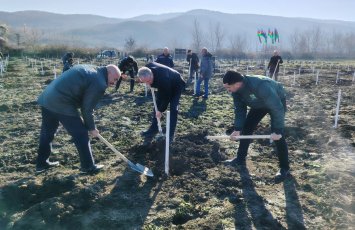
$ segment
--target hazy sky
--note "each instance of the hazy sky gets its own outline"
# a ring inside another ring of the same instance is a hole
[[[194,9],[205,9],[218,11],[228,13],[244,13],[292,17],[302,17],[322,19],[333,19],[351,21],[355,21],[355,0],[260,0],[94,0],[21,0],[0,0],[0,11],[12,12],[26,10],[37,10],[67,14],[92,14],[117,18],[128,18],[144,14],[157,14],[177,12],[185,12]]]

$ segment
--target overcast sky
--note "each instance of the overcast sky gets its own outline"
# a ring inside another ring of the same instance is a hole
[[[145,14],[157,14],[177,12],[184,12],[195,9],[205,9],[237,14],[244,13],[291,17],[303,17],[321,19],[333,19],[349,21],[355,21],[355,0],[261,0],[94,0],[32,0],[0,0],[0,11],[13,12],[27,10],[38,10],[56,13],[71,14],[91,14],[117,18],[128,18]]]

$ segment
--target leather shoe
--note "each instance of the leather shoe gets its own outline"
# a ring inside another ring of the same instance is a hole
[[[96,174],[102,170],[104,166],[105,165],[98,164],[96,165],[95,165],[90,168],[86,169],[82,168],[80,171],[82,172],[80,173],[87,174]]]
[[[57,161],[51,162],[48,160],[44,163],[46,164],[37,164],[36,167],[36,173],[40,173],[45,171],[53,167],[59,166],[59,162]]]

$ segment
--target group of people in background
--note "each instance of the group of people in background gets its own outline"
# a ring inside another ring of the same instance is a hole
[[[130,75],[130,92],[133,92],[136,74],[140,82],[157,89],[157,110],[154,109],[150,127],[140,135],[151,141],[158,132],[158,122],[161,118],[163,113],[170,107],[170,142],[173,142],[177,123],[178,112],[180,97],[186,86],[185,81],[178,71],[174,70],[174,63],[167,47],[165,47],[162,54],[158,56],[155,62],[150,62],[139,69],[137,62],[132,56],[127,56],[121,60],[118,66],[111,64],[104,67],[96,67],[88,65],[80,65],[72,66],[74,53],[67,54],[63,61],[64,66],[63,74],[48,85],[38,99],[42,112],[42,121],[36,171],[42,172],[60,163],[48,161],[51,151],[51,145],[60,122],[72,137],[79,154],[81,169],[83,173],[95,173],[101,170],[103,166],[95,164],[90,146],[89,134],[94,137],[98,136],[99,132],[95,124],[93,116],[94,108],[109,86],[113,86],[118,91],[123,76]],[[227,71],[223,78],[223,87],[232,94],[235,114],[234,131],[230,137],[234,141],[241,135],[251,135],[263,117],[269,114],[271,118],[271,130],[274,134],[272,138],[276,144],[280,170],[276,176],[283,181],[289,174],[288,150],[284,135],[284,124],[286,108],[285,92],[281,84],[268,77],[245,76],[235,71]],[[208,98],[208,85],[213,73],[212,54],[205,48],[201,49],[201,62],[198,55],[188,50],[186,59],[189,64],[189,76],[186,84],[191,84],[196,75],[196,96],[200,96],[200,84],[204,82],[204,99]],[[245,166],[250,140],[241,140],[236,158],[229,162],[234,166]],[[277,72],[283,59],[275,52],[269,63],[270,76],[277,78]]]

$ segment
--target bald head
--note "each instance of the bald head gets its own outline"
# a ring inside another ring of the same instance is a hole
[[[138,71],[138,74],[137,75],[140,81],[143,83],[150,84],[148,85],[152,84],[153,80],[153,74],[151,70],[149,68],[145,67],[141,67]]]
[[[166,57],[169,53],[169,48],[168,47],[164,47],[163,52],[165,56],[166,54]]]
[[[108,85],[110,86],[114,86],[119,78],[121,77],[121,73],[119,69],[116,65],[110,64],[106,66],[106,67],[108,74]]]

